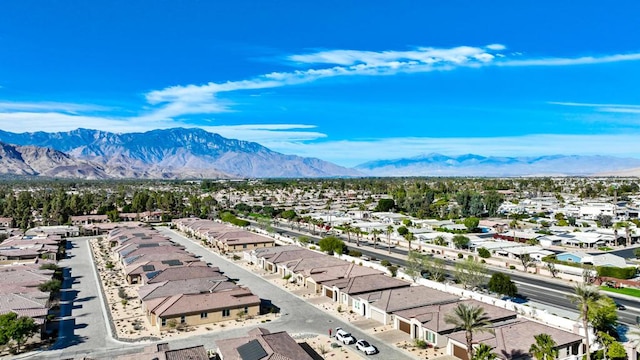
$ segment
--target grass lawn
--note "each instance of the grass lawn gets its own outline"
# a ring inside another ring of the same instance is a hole
[[[640,289],[626,288],[614,288],[603,286],[600,287],[601,290],[616,293],[623,294],[636,297],[640,297]]]

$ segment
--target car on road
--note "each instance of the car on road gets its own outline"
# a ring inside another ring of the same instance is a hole
[[[618,310],[626,310],[626,306],[625,306],[622,304],[618,302],[615,302],[615,305]]]
[[[368,355],[376,354],[379,350],[374,346],[369,343],[365,340],[358,340],[356,343],[356,348],[361,351]]]
[[[336,336],[335,334],[336,339],[346,345],[352,344],[356,342],[356,339],[348,332],[339,327],[339,328],[336,329]]]

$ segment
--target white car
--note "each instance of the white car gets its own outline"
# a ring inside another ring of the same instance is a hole
[[[335,334],[336,339],[346,345],[352,344],[356,342],[356,339],[349,333],[345,331],[341,328],[337,328],[336,331],[336,336]]]
[[[356,348],[361,351],[368,355],[376,354],[379,350],[374,346],[369,343],[365,340],[360,340],[356,342]]]

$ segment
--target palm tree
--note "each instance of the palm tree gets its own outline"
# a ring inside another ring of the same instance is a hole
[[[532,344],[529,351],[537,360],[546,360],[555,359],[558,355],[558,351],[556,348],[557,344],[550,335],[542,333],[534,336],[536,343]]]
[[[348,238],[348,242],[351,242],[350,236],[351,232],[353,229],[350,224],[351,223],[345,223],[343,226],[344,230],[347,234]]]
[[[475,349],[475,353],[473,358],[471,359],[474,360],[493,360],[497,359],[497,355],[493,352],[493,348],[490,346],[486,344],[482,343],[480,343],[478,347]]]
[[[460,303],[453,311],[453,313],[447,314],[445,316],[445,322],[453,325],[458,329],[465,331],[466,344],[468,357],[470,359],[474,359],[473,336],[474,333],[483,332],[488,332],[494,334],[494,330],[492,329],[490,319],[483,307],[478,306],[468,305],[464,303]]]
[[[587,284],[579,284],[574,288],[575,294],[568,297],[577,307],[580,313],[580,317],[582,320],[585,331],[585,340],[587,352],[586,359],[590,360],[590,343],[588,333],[589,320],[588,315],[590,306],[600,299],[601,296],[597,288],[594,287]]]
[[[391,254],[391,234],[393,233],[394,229],[395,228],[391,225],[388,225],[386,229],[386,231],[388,242],[388,253]]]
[[[411,244],[414,239],[415,241],[415,237],[413,233],[412,232],[408,232],[405,236],[405,238],[408,243],[408,250],[411,251]]]
[[[382,231],[378,229],[374,229],[372,230],[374,245],[374,249],[377,248],[378,236]]]

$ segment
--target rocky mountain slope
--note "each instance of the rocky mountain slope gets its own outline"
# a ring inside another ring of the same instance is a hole
[[[487,176],[492,177],[515,176],[584,176],[627,169],[640,167],[640,159],[611,157],[607,156],[592,156],[562,155],[531,157],[487,157],[471,154],[456,156],[448,156],[434,153],[411,158],[373,161],[358,165],[356,169],[368,175],[383,176]]]
[[[0,131],[0,141],[13,144],[53,148],[78,158],[100,164],[108,168],[110,173],[114,174],[114,169],[119,169],[119,176],[136,173],[141,177],[147,177],[142,173],[156,174],[161,173],[163,178],[175,173],[190,174],[197,178],[215,171],[220,175],[229,174],[234,177],[320,177],[353,176],[361,175],[358,171],[346,168],[318,159],[282,154],[271,150],[257,143],[225,138],[219,135],[196,128],[175,128],[163,130],[155,130],[143,133],[113,133],[96,130],[80,129],[68,132],[48,133],[44,132],[24,133],[20,134]]]

